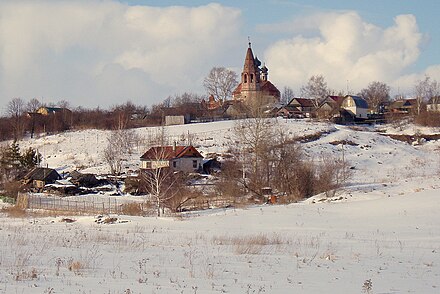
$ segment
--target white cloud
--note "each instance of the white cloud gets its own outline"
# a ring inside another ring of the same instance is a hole
[[[297,35],[289,39],[280,40],[268,48],[265,54],[265,59],[271,70],[271,80],[280,86],[291,86],[299,95],[299,88],[306,83],[311,75],[322,74],[326,79],[330,87],[338,91],[345,91],[348,81],[350,90],[356,92],[365,87],[372,81],[383,81],[394,87],[399,86],[401,90],[405,89],[409,91],[418,75],[409,75],[405,80],[401,79],[413,64],[418,60],[422,43],[423,36],[419,31],[415,17],[411,15],[400,15],[395,17],[393,25],[387,28],[381,28],[365,21],[355,12],[334,12],[317,14],[304,19],[303,26],[308,37]],[[277,28],[275,26],[264,28],[268,30]],[[302,20],[294,20],[297,25]],[[400,84],[405,81],[405,85]]]
[[[114,1],[12,1],[0,3],[0,98],[3,105],[13,97],[31,98],[44,96],[46,101],[69,100],[73,105],[94,106],[106,106],[131,100],[136,103],[143,104],[157,103],[167,96],[181,91],[202,89],[200,82],[213,66],[224,64],[230,51],[235,50],[241,24],[240,11],[217,4],[211,4],[194,8],[176,7],[159,8],[143,6],[130,6]]]

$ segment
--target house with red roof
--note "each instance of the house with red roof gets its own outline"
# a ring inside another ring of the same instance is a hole
[[[169,168],[173,170],[187,172],[194,172],[202,169],[203,161],[203,157],[194,146],[178,146],[174,145],[172,146],[158,146],[152,147],[140,157],[141,162],[139,167],[143,170],[151,170],[161,168]]]

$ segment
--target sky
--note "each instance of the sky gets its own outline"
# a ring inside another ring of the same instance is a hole
[[[66,100],[74,107],[107,108],[130,101],[136,104],[148,106],[159,103],[167,97],[188,92],[206,94],[201,83],[213,66],[223,66],[241,74],[249,36],[254,53],[269,69],[269,80],[281,90],[285,87],[291,87],[296,95],[300,96],[300,89],[312,75],[323,75],[329,87],[335,91],[355,94],[374,81],[386,82],[391,88],[392,95],[411,96],[416,82],[427,75],[440,82],[440,28],[437,15],[440,10],[440,0],[412,1],[408,0],[332,1],[305,0],[227,1],[212,2],[199,0],[190,1],[94,0],[62,1],[51,0],[17,1],[1,0],[0,5],[0,112],[5,113],[7,102],[18,96],[26,101],[36,97],[43,103],[55,103]]]

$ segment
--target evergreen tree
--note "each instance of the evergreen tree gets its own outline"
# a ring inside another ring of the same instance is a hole
[[[31,147],[30,147],[24,151],[21,155],[20,162],[22,167],[28,169],[32,168],[39,164],[40,163],[41,155],[41,154]]]

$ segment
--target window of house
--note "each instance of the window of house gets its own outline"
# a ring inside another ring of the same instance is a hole
[[[177,166],[177,162],[175,161],[173,161],[173,168],[176,168]]]
[[[197,168],[197,160],[193,160],[193,168]]]

